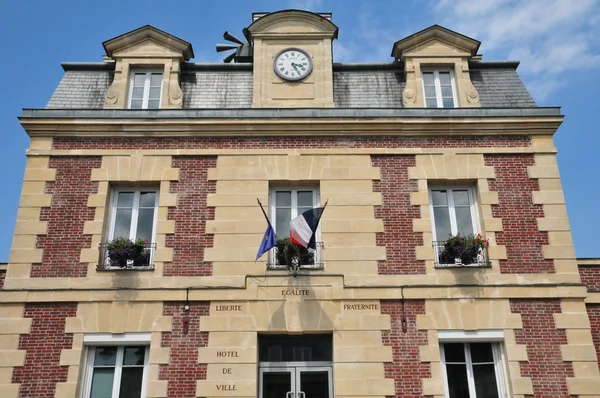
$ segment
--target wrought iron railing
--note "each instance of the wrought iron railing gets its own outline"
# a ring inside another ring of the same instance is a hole
[[[279,245],[274,247],[271,251],[267,268],[273,270],[283,270],[314,269],[323,269],[323,263],[321,262],[323,246],[323,242],[316,242],[316,250],[311,249],[307,249],[301,246],[296,246],[297,252],[292,253],[286,252],[283,246]]]
[[[468,250],[459,250],[447,246],[445,241],[434,241],[433,244],[435,259],[435,267],[441,268],[450,267],[490,267],[491,265],[488,260],[487,248],[480,245],[473,247]]]
[[[125,255],[111,253],[108,243],[100,243],[99,247],[100,255],[100,259],[97,268],[99,270],[150,270],[154,269],[154,254],[156,247],[156,243],[146,243],[141,250],[132,252]]]

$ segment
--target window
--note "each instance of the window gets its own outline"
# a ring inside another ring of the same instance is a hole
[[[83,377],[82,398],[146,398],[146,382],[148,370],[150,333],[128,333],[118,335],[104,334],[94,334],[84,336],[84,343],[87,347],[86,365]]]
[[[276,188],[271,191],[270,206],[270,217],[278,239],[290,238],[290,221],[304,212],[319,206],[318,189],[298,187],[300,188]],[[319,267],[318,260],[320,228],[317,231],[317,250],[300,248],[299,259],[299,266],[309,267]],[[282,255],[279,244],[271,254],[269,263],[275,268],[278,266],[289,266],[286,261],[285,256]]]
[[[504,392],[506,384],[504,377],[503,356],[500,343],[486,342],[450,342],[441,344],[440,348],[445,382],[445,398],[498,398],[505,397]]]
[[[451,70],[434,70],[428,71],[426,70],[422,72],[425,103],[426,108],[453,108],[457,102],[455,97],[454,80],[453,74]]]
[[[109,228],[107,232],[107,243],[100,247],[104,257],[99,268],[109,268],[113,267],[126,268],[131,266],[146,267],[151,267],[152,262],[158,205],[158,190],[143,188],[137,189],[130,189],[120,188],[114,190],[112,197]],[[118,247],[110,246],[119,238],[133,241],[140,240],[146,241],[136,254],[130,249],[124,248],[128,251],[125,256],[121,255],[124,250]]]
[[[162,89],[163,73],[160,71],[133,71],[131,74],[129,100],[129,109],[158,109],[160,106],[161,93]]]
[[[436,241],[444,241],[453,236],[459,234],[465,236],[472,234],[476,234],[478,231],[476,220],[477,216],[473,190],[471,187],[454,187],[450,188],[434,188],[430,189],[431,216],[433,221],[434,237]]]

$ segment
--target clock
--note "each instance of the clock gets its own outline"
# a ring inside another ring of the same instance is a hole
[[[307,77],[312,71],[312,58],[307,52],[299,48],[285,48],[276,54],[273,65],[275,73],[284,80],[291,81],[299,81]]]

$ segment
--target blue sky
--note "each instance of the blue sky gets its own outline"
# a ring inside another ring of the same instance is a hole
[[[520,59],[518,72],[540,106],[561,106],[566,118],[555,137],[555,144],[559,150],[558,158],[576,250],[578,257],[600,257],[600,246],[594,232],[600,221],[600,165],[600,105],[598,101],[600,62],[600,0],[474,0],[339,1],[313,0],[253,1],[101,1],[23,1],[0,2],[0,37],[4,37],[1,67],[3,92],[0,98],[0,128],[4,141],[0,148],[0,169],[5,173],[0,218],[0,261],[7,261],[11,243],[24,169],[28,138],[17,119],[23,108],[43,108],[63,75],[60,62],[100,61],[103,54],[101,42],[146,24],[151,24],[192,43],[196,54],[195,62],[220,62],[224,54],[215,53],[214,44],[223,42],[222,33],[227,30],[240,37],[242,28],[251,24],[251,11],[273,11],[286,8],[297,8],[333,12],[333,20],[339,28],[339,38],[334,45],[334,60],[338,62],[389,62],[393,42],[436,23],[480,40],[484,60]]]

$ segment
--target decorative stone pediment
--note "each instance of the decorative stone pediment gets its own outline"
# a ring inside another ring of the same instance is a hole
[[[104,108],[127,108],[128,100],[129,77],[133,69],[146,69],[161,70],[163,74],[161,101],[160,108],[182,108],[182,92],[179,83],[180,64],[194,56],[191,44],[152,26],[148,25],[104,42],[103,45],[106,51],[107,56],[115,61],[115,69],[113,81],[105,96]]]
[[[140,57],[179,57],[186,61],[194,57],[193,50],[190,43],[167,33],[150,25],[147,25],[109,40],[105,41],[103,44],[107,55],[112,58],[132,56]]]
[[[394,43],[391,55],[396,59],[401,59],[406,56],[414,56],[418,55],[425,56],[475,56],[481,43],[478,41],[438,25],[434,25]]]
[[[319,14],[300,10],[284,10],[267,14],[254,21],[247,29],[253,38],[273,36],[289,35],[323,37],[337,38],[338,31],[338,27],[327,18]]]

